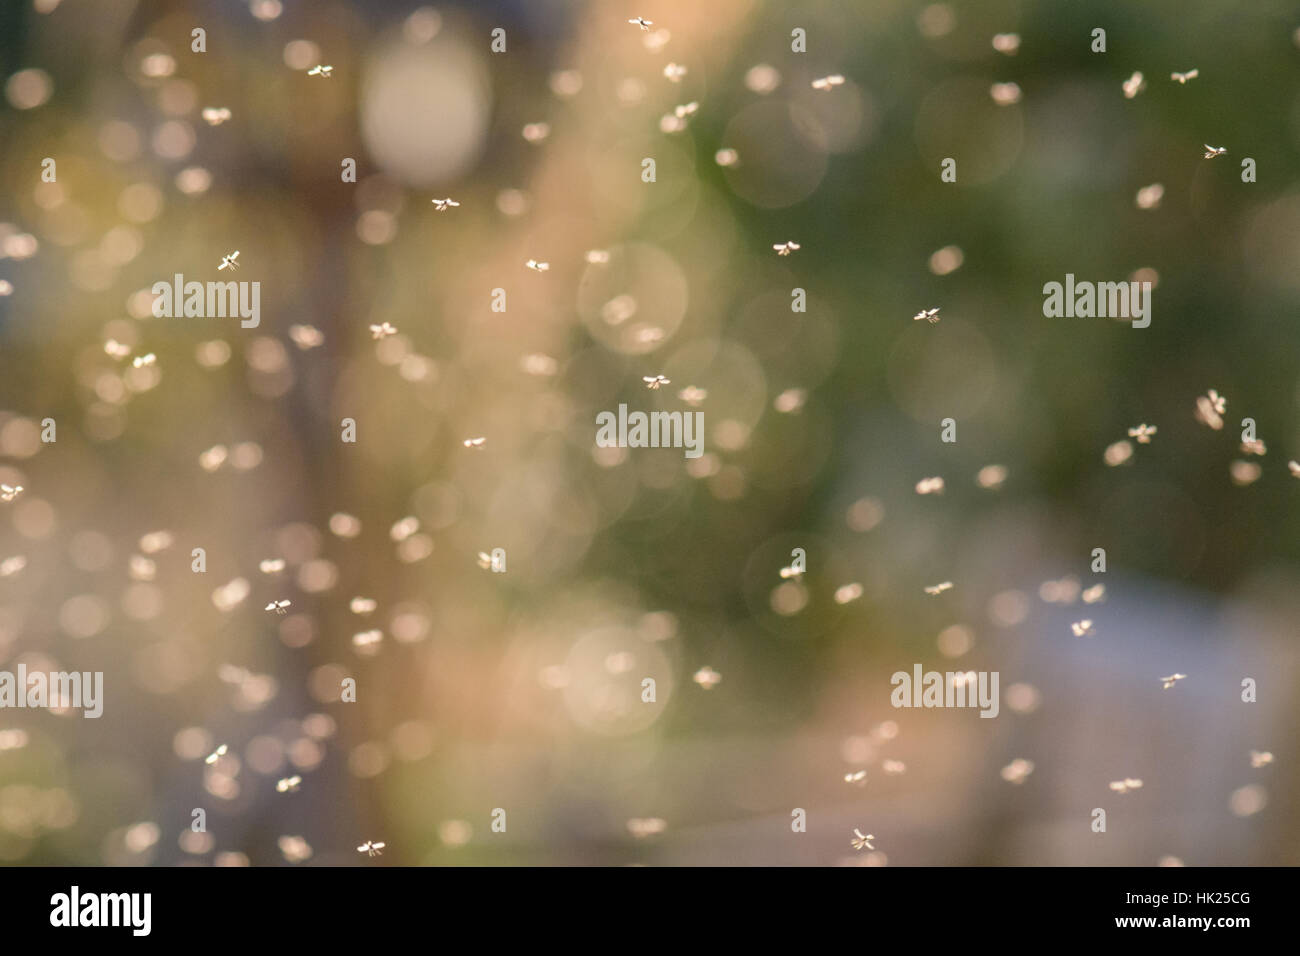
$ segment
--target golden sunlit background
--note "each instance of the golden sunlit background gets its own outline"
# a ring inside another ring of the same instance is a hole
[[[103,671],[105,713],[0,709],[0,861],[9,864],[413,864],[1190,865],[1300,862],[1295,738],[1300,622],[1300,349],[1294,321],[1300,298],[1300,14],[1288,2],[850,2],[482,0],[478,2],[14,0],[0,8],[0,482],[12,489],[0,505],[0,669]],[[1043,316],[1043,285],[1065,277],[1152,282],[1152,324]],[[998,672],[1000,713],[891,707],[891,673]],[[596,415],[619,408],[703,413],[705,449],[597,447]],[[261,319],[154,317],[154,283],[258,281]]]

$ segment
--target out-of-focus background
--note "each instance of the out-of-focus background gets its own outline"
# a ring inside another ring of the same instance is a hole
[[[1300,336],[1300,12],[1280,0],[1105,2],[451,2],[12,0],[0,9],[0,482],[24,489],[0,507],[0,668],[103,670],[105,715],[0,710],[0,861],[9,864],[1293,864],[1300,861],[1297,770],[1300,496]],[[1152,326],[1042,316],[1042,286],[1064,278],[1154,281]],[[173,277],[261,282],[261,322],[152,317],[150,286]],[[893,709],[889,676],[913,669],[999,672],[1001,712]],[[595,415],[619,407],[703,412],[706,450],[596,448]],[[1195,417],[1209,388],[1227,399],[1220,430]],[[782,578],[795,547],[807,552],[807,573]],[[506,551],[505,574],[479,567],[495,547]],[[1149,445],[1127,438],[1139,423],[1158,427]],[[939,180],[943,158],[957,159],[957,182]],[[1247,416],[1264,444],[1242,447]],[[216,269],[236,249],[238,273]]]

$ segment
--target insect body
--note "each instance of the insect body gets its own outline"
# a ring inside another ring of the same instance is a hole
[[[851,845],[855,850],[868,849],[874,850],[874,847],[870,841],[875,839],[874,835],[867,834],[867,835],[862,834],[859,829],[854,828],[855,837],[851,841]]]

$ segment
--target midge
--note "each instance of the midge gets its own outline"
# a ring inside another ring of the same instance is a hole
[[[657,390],[662,386],[670,383],[671,380],[660,374],[652,376],[644,376],[642,380],[646,383],[646,387],[651,390]]]
[[[869,834],[865,835],[861,833],[859,829],[854,828],[854,837],[851,841],[851,845],[855,850],[868,849],[874,850],[874,846],[870,841],[875,839],[874,835]]]
[[[309,76],[319,75],[328,78],[332,75],[332,66],[328,65],[318,65],[307,71]]]
[[[797,251],[802,247],[794,241],[788,241],[783,243],[774,244],[773,247],[779,256],[788,256],[793,251]]]
[[[357,852],[365,852],[371,857],[382,855],[381,851],[387,845],[383,842],[368,841],[357,847]]]
[[[219,271],[229,268],[232,270],[237,270],[238,266],[236,261],[241,253],[237,250],[222,257],[221,262],[218,267]]]
[[[843,85],[846,77],[836,74],[813,80],[810,85],[815,89],[822,91],[828,91],[837,86]]]
[[[436,211],[444,211],[449,208],[459,207],[460,203],[449,198],[435,199],[430,200],[435,206]]]

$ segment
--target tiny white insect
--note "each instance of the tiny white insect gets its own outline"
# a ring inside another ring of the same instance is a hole
[[[482,552],[477,552],[477,563],[480,568],[487,570],[491,568],[492,560],[491,556],[489,554]]]
[[[1219,395],[1215,389],[1209,389],[1206,395],[1197,397],[1196,420],[1217,431],[1223,428],[1224,422],[1221,416],[1226,411],[1226,398]]]
[[[799,250],[802,247],[797,243],[793,241],[789,241],[782,243],[774,244],[773,247],[779,256],[788,256],[793,251]]]
[[[1300,478],[1300,462],[1291,459],[1288,463],[1288,467],[1292,476]]]
[[[387,845],[383,842],[368,841],[362,845],[357,847],[357,852],[365,852],[371,857],[382,855],[381,851]]]
[[[1126,793],[1132,790],[1139,789],[1143,787],[1143,781],[1139,779],[1130,778],[1126,778],[1118,781],[1113,781],[1109,783],[1109,789],[1118,793]]]
[[[1021,40],[1019,34],[1009,33],[995,35],[992,40],[992,45],[995,50],[1006,55],[1013,55],[1017,53]]]
[[[219,126],[230,118],[230,111],[224,107],[205,107],[203,113],[203,121],[210,126]]]
[[[924,309],[913,316],[914,322],[923,319],[933,324],[939,322],[938,315],[940,308]]]
[[[1171,73],[1171,80],[1178,82],[1180,84],[1185,85],[1188,80],[1198,77],[1199,73],[1198,69],[1193,69],[1183,73],[1175,72]]]
[[[924,478],[915,485],[915,492],[923,495],[928,494],[942,494],[945,487],[944,478],[935,476],[937,477]]]
[[[296,775],[279,780],[276,785],[276,789],[278,793],[294,792],[298,791],[302,781],[300,776]]]
[[[530,259],[525,264],[527,268],[537,272],[544,272],[549,270],[550,264],[547,262]]]
[[[201,113],[202,117],[209,125],[216,126],[228,121],[231,117],[231,111],[227,108],[204,108]]]
[[[308,71],[308,75],[311,76],[319,75],[328,78],[332,75],[332,66],[328,65],[319,65],[319,64]]]
[[[1261,752],[1252,750],[1250,752],[1251,768],[1259,768],[1264,766],[1273,762],[1274,758],[1272,752]]]
[[[845,83],[845,79],[843,75],[835,74],[813,80],[811,84],[813,88],[822,91],[828,91]]]
[[[119,342],[114,339],[109,339],[104,345],[104,349],[105,353],[114,358],[125,358],[130,352],[130,346]]]
[[[223,257],[218,267],[219,271],[229,268],[236,271],[238,268],[237,260],[240,254],[239,249]]]
[[[679,120],[694,114],[698,111],[699,105],[697,101],[693,101],[688,103],[679,105],[674,108],[674,114]]]
[[[1126,98],[1131,99],[1144,89],[1145,85],[1143,74],[1140,72],[1134,72],[1123,84],[1123,91]]]
[[[386,321],[380,324],[372,324],[368,326],[374,340],[380,340],[396,333],[396,328]]]
[[[276,843],[287,861],[293,863],[301,862],[311,858],[313,851],[311,847],[303,837],[294,835],[280,836]]]
[[[1165,192],[1163,184],[1157,183],[1140,188],[1135,197],[1135,204],[1140,209],[1149,210],[1158,208]]]
[[[264,559],[259,564],[259,569],[262,573],[269,574],[274,574],[282,572],[286,565],[285,559]]]
[[[791,566],[780,568],[779,574],[782,579],[789,579],[800,580],[803,573],[802,571]]]
[[[704,689],[709,690],[721,680],[721,675],[710,667],[706,665],[695,673],[692,679]]]
[[[310,325],[297,324],[291,326],[289,330],[289,337],[299,349],[306,350],[323,345],[324,341],[324,335],[320,330]]]
[[[924,587],[924,590],[927,595],[938,595],[950,589],[954,586],[952,581],[946,581],[936,585]]]
[[[662,386],[670,383],[671,380],[660,374],[652,376],[643,376],[643,380],[646,384],[646,387],[651,390],[657,390]]]
[[[1015,758],[1011,763],[1001,769],[1000,774],[1004,780],[1015,785],[1022,785],[1035,768],[1033,761],[1022,758]]]
[[[996,83],[991,86],[989,91],[992,99],[998,106],[1009,106],[1019,102],[1022,97],[1022,91],[1018,84],[1011,82]]]
[[[463,441],[464,447],[472,449],[481,449],[485,446],[486,438],[484,437],[476,437],[478,438],[467,439]]]
[[[1128,430],[1129,437],[1133,438],[1140,444],[1150,444],[1152,436],[1157,433],[1157,427],[1148,425],[1144,423]]]
[[[686,75],[688,71],[687,67],[678,64],[674,62],[670,62],[663,70],[663,74],[670,82],[677,83]]]
[[[608,251],[604,250],[590,250],[585,253],[585,261],[590,264],[607,264],[610,260],[610,255]]]
[[[523,128],[522,131],[523,138],[528,142],[533,143],[540,143],[550,136],[550,127],[548,123],[542,122],[526,124]]]
[[[699,405],[708,397],[708,390],[694,386],[688,386],[678,392],[678,398],[685,403],[694,407]]]
[[[1092,619],[1085,619],[1080,621],[1072,623],[1071,628],[1074,636],[1078,637],[1089,636],[1095,632]]]
[[[156,363],[156,355],[153,353],[149,353],[142,356],[138,356],[133,359],[132,364],[134,368],[138,368],[151,366]]]
[[[1109,445],[1104,451],[1103,458],[1106,464],[1113,467],[1118,466],[1129,460],[1133,454],[1133,444],[1125,439]]]
[[[435,205],[436,211],[444,211],[449,208],[459,207],[460,203],[449,198],[445,198],[439,199],[435,198],[430,201]]]
[[[851,582],[838,588],[834,595],[834,599],[837,604],[847,604],[859,599],[864,592],[863,586],[857,582]]]
[[[789,388],[778,394],[773,401],[773,408],[778,412],[785,414],[796,413],[802,409],[807,399],[807,390],[798,388]]]
[[[227,752],[228,748],[226,744],[223,744],[219,746],[210,754],[205,759],[205,763],[209,765],[215,764],[220,757],[224,756]]]
[[[351,599],[349,607],[352,613],[362,616],[372,614],[377,607],[377,602],[373,599],[358,596]]]
[[[875,839],[874,835],[870,834],[863,835],[859,829],[854,828],[853,832],[855,836],[851,841],[851,846],[856,850],[869,849],[874,850],[874,846],[870,841]]]
[[[844,774],[844,782],[852,784],[865,785],[867,777],[867,770],[860,770]]]
[[[1228,151],[1223,147],[1217,147],[1206,144],[1204,144],[1206,151],[1203,158],[1210,159],[1224,154]]]
[[[267,611],[273,611],[278,614],[283,615],[287,613],[287,608],[291,605],[291,601],[287,600],[274,601],[269,604],[263,609]]]
[[[1160,678],[1163,689],[1169,689],[1175,686],[1178,681],[1185,679],[1187,675],[1180,673],[1177,673]]]
[[[653,26],[653,22],[638,16],[627,21],[628,23],[638,25],[642,31],[648,31],[651,26]]]

